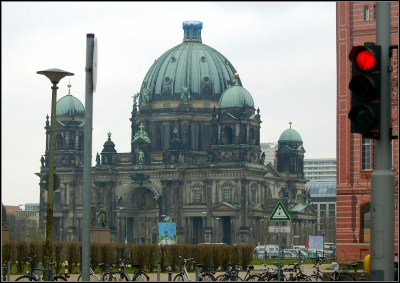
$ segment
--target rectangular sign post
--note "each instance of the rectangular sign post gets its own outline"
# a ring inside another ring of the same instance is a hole
[[[290,221],[291,219],[289,215],[281,201],[280,200],[274,209],[269,219],[271,221]],[[281,261],[281,233],[289,233],[290,231],[290,227],[284,226],[270,226],[269,229],[270,232],[279,233],[278,236],[278,253],[279,251],[278,260],[278,281],[280,281]]]
[[[269,226],[269,232],[272,233],[290,233],[290,230],[291,232],[290,226]]]

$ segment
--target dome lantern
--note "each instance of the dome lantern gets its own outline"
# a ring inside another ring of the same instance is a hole
[[[203,25],[204,24],[200,21],[184,21],[183,24],[184,33],[184,37],[183,42],[192,41],[202,42],[201,36],[201,32]]]

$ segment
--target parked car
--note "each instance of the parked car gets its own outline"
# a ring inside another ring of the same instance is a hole
[[[277,258],[279,249],[277,245],[259,245],[261,246],[257,246],[254,250],[254,258],[257,259],[264,259],[264,257],[269,258]],[[266,254],[265,251],[265,247],[266,249]]]
[[[286,259],[294,259],[298,258],[298,255],[294,252],[291,250],[286,249],[284,250],[283,251],[283,258]]]

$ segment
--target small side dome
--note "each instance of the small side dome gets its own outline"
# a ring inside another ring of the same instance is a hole
[[[70,89],[71,85],[69,82],[68,86],[69,90],[67,95],[59,99],[56,104],[56,116],[79,116],[84,117],[85,111],[85,109],[81,101],[72,95],[70,93]]]
[[[104,143],[102,153],[116,153],[117,151],[115,149],[115,145],[113,141],[111,141],[111,132],[110,132],[106,135],[108,135],[108,140]]]
[[[291,128],[291,126],[292,122],[290,120],[289,125],[290,123],[290,128],[284,131],[279,138],[278,142],[303,142],[301,137],[299,133],[295,130]]]
[[[251,94],[244,88],[238,84],[239,73],[235,73],[236,81],[235,85],[225,90],[221,97],[219,101],[219,108],[223,108],[242,107],[245,105],[254,108],[254,101]]]

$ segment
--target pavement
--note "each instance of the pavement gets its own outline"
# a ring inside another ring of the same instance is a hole
[[[150,276],[150,281],[156,282],[159,281],[164,281],[162,282],[168,281],[168,273],[160,273],[159,280],[158,279],[158,274],[155,272],[147,274]],[[313,264],[303,264],[303,272],[307,275],[311,275],[313,272]],[[253,272],[261,272],[265,270],[266,270],[264,266],[260,265],[256,265]],[[70,278],[67,280],[73,282],[77,281],[79,274],[70,274]],[[321,264],[320,269],[322,272],[329,271],[327,268],[330,267],[330,264]],[[21,274],[19,275],[10,275],[10,281],[15,281]],[[189,272],[189,275],[192,280],[194,280],[195,274],[195,272]],[[224,271],[217,271],[215,275],[217,276],[221,274],[224,274]],[[240,271],[239,276],[244,277],[245,275],[245,271]],[[172,280],[173,280],[177,273],[176,272],[172,274]],[[99,278],[102,275],[98,274]],[[287,265],[283,268],[288,267]],[[1,279],[2,277],[3,279],[3,273],[2,275]],[[271,267],[273,266],[268,266]]]

